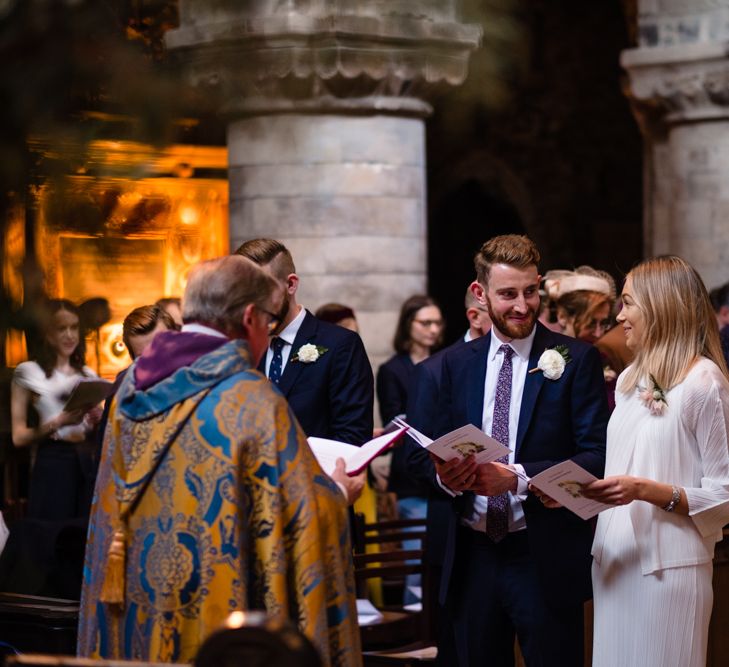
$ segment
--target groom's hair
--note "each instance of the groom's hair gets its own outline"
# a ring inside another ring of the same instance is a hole
[[[236,250],[234,254],[246,257],[260,266],[265,266],[270,265],[270,272],[278,279],[284,281],[289,275],[296,272],[295,266],[290,252],[281,242],[273,239],[261,238],[249,240],[245,242]]]
[[[511,234],[493,237],[484,243],[473,259],[478,282],[487,287],[491,268],[495,264],[504,264],[520,268],[525,268],[532,265],[537,266],[540,260],[540,254],[533,241],[524,235]]]

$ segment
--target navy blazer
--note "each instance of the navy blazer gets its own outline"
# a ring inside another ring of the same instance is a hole
[[[328,438],[355,445],[361,445],[372,438],[374,389],[373,373],[362,340],[358,334],[339,326],[318,319],[307,310],[293,344],[290,356],[277,386],[285,397],[307,436]],[[291,360],[301,346],[308,343],[327,349],[315,362],[307,363]],[[265,373],[265,354],[259,365],[259,370]]]
[[[528,366],[535,369],[543,350],[560,345],[567,346],[571,360],[558,380],[547,380],[541,372],[526,374],[516,441],[515,461],[521,464],[530,477],[569,458],[600,478],[604,472],[606,430],[609,415],[599,352],[592,345],[555,333],[538,323]],[[591,596],[591,559],[592,525],[564,508],[551,510],[544,507],[532,493],[523,504],[530,547],[547,601],[557,605],[572,605]],[[443,363],[436,435],[441,435],[469,423],[482,427],[485,377],[491,338],[490,334],[445,353]],[[441,595],[444,599],[456,555],[457,502],[452,502],[445,557]]]
[[[379,367],[376,378],[376,391],[382,424],[385,425],[398,415],[406,414],[408,393],[415,367],[408,353],[398,353],[392,357]]]
[[[452,501],[450,497],[442,493],[439,486],[436,492],[432,485],[435,474],[435,467],[427,451],[410,438],[405,437],[402,446],[404,462],[403,467],[412,482],[427,490],[428,499],[426,555],[429,562],[440,566],[444,561]],[[461,337],[453,345],[431,356],[415,366],[408,394],[407,411],[407,420],[409,424],[428,437],[433,437],[435,429],[443,359],[446,351],[466,344]]]

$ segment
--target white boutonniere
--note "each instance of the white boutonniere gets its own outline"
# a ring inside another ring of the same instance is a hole
[[[657,416],[661,416],[667,406],[667,402],[665,392],[656,381],[654,377],[650,375],[650,379],[653,384],[653,388],[639,388],[640,394],[639,393],[640,398],[649,409],[651,414]]]
[[[303,363],[315,363],[322,355],[328,351],[328,348],[308,343],[301,346],[291,360],[293,362],[299,361]]]
[[[545,378],[552,380],[558,380],[564,372],[565,367],[571,360],[567,346],[563,345],[558,345],[553,348],[547,349],[543,352],[538,361],[537,367],[529,370],[528,373],[534,373],[541,370]]]

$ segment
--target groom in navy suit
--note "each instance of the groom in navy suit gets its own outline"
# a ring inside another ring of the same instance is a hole
[[[359,446],[372,438],[374,387],[372,370],[359,334],[320,320],[296,302],[296,293],[299,282],[291,254],[281,242],[270,239],[254,239],[245,242],[236,252],[265,268],[285,286],[287,297],[280,313],[273,314],[280,322],[266,354],[262,359],[258,369],[269,377],[283,393],[307,436],[323,437]]]
[[[563,460],[571,459],[598,477],[603,474],[608,413],[602,368],[597,350],[586,343],[551,332],[537,322],[539,303],[538,250],[526,236],[498,236],[485,243],[475,257],[477,279],[471,287],[479,302],[488,308],[493,327],[488,335],[444,353],[436,435],[441,435],[470,422],[512,449],[507,461],[477,465],[472,457],[459,461],[436,461],[436,482],[442,493],[452,497],[440,593],[453,618],[459,666],[513,667],[515,633],[528,666],[581,667],[583,663],[583,602],[591,596],[590,581],[592,526],[565,509],[546,509],[516,473],[533,476]],[[550,348],[558,359],[553,373],[537,369],[541,355]]]

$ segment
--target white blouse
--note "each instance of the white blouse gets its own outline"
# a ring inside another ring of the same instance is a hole
[[[46,423],[61,413],[68,398],[82,376],[79,372],[68,376],[54,368],[50,378],[45,373],[38,363],[34,361],[21,362],[16,368],[13,377],[13,382],[31,392],[34,406],[38,413],[41,424]],[[64,426],[58,429],[55,436],[57,439],[75,442],[80,442],[86,438],[87,426],[83,423]],[[83,369],[85,377],[96,377],[96,373],[85,365]]]
[[[637,501],[631,502],[629,514],[640,556],[643,575],[667,568],[711,562],[715,543],[722,538],[722,529],[729,521],[729,383],[716,365],[703,357],[693,367],[682,382],[666,393],[666,407],[661,415],[653,415],[640,397],[638,388],[628,396],[616,390],[616,406],[608,426],[605,476],[628,474],[682,487],[687,497],[689,516],[666,512],[653,504]],[[605,510],[599,517],[592,553],[599,564],[606,532],[614,510]]]

